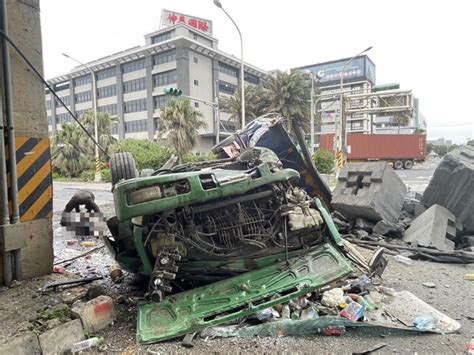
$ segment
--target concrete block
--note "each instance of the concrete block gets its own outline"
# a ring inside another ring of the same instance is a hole
[[[403,229],[397,224],[385,221],[386,220],[381,220],[375,225],[373,229],[373,233],[389,237],[397,238],[401,238],[403,235]]]
[[[430,206],[437,204],[446,208],[456,216],[456,219],[464,225],[466,231],[474,231],[474,146],[465,146],[465,147],[455,150],[445,156],[435,171],[433,176],[429,184],[424,193],[422,201],[425,205]]]
[[[363,230],[367,232],[372,232],[374,225],[373,223],[363,218],[356,218],[355,220],[354,227],[355,229],[359,229]]]
[[[456,232],[454,215],[444,207],[437,205],[433,205],[411,223],[411,225],[406,231],[403,240],[408,243],[415,244],[419,246],[433,248],[443,251],[453,251],[455,243],[451,239],[455,238]]]
[[[24,333],[19,334],[9,341],[1,345],[0,346],[0,354],[25,355],[33,354],[37,354],[41,353],[41,350],[37,335],[32,332],[28,332]]]
[[[85,332],[89,334],[103,329],[112,323],[114,319],[114,310],[112,297],[103,295],[86,302],[78,301],[73,304],[72,313],[81,320]]]
[[[64,352],[70,350],[73,344],[77,342],[85,339],[83,328],[80,320],[76,319],[49,330],[39,335],[39,339],[41,348],[44,354],[48,354],[59,353]]]
[[[400,178],[395,172],[387,163],[375,162],[369,163],[351,163],[344,166],[339,176],[337,185],[333,193],[332,204],[333,208],[341,212],[346,216],[352,218],[361,217],[375,223],[383,219],[390,222],[396,222],[401,211],[406,193],[406,187]]]

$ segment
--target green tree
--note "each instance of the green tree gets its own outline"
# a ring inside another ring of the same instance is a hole
[[[314,162],[317,169],[320,173],[325,174],[329,174],[333,172],[335,165],[335,160],[333,154],[327,150],[323,149],[318,149],[315,153],[313,157]]]
[[[269,98],[262,85],[247,85],[245,88],[245,110],[246,116],[245,118],[246,124],[258,117],[268,112]],[[241,122],[241,92],[240,87],[235,91],[234,95],[228,98],[222,98],[219,103],[220,109],[222,112],[230,114],[230,120],[239,123]]]
[[[99,112],[97,113],[98,125],[98,144],[107,152],[108,156],[116,150],[117,139],[111,135],[111,129],[112,125],[117,123],[118,119],[110,116],[109,113]],[[80,121],[86,128],[89,133],[94,137],[95,133],[95,125],[94,114],[92,110],[87,110],[80,119]],[[86,139],[87,145],[86,149],[89,154],[94,155],[95,150],[95,146],[92,140],[84,133],[87,138]],[[100,155],[103,161],[106,157],[101,154]]]
[[[118,142],[117,150],[121,152],[127,152],[131,153],[135,160],[138,169],[159,169],[171,156],[173,152],[172,150],[157,143],[149,140],[133,139],[125,139]]]
[[[162,136],[164,136],[169,146],[173,147],[180,161],[181,162],[184,155],[190,152],[196,143],[199,129],[207,126],[205,122],[202,119],[202,114],[199,112],[193,109],[188,99],[183,99],[179,100],[170,100],[166,106],[160,109],[160,119],[161,123],[160,132]]]
[[[54,132],[51,138],[52,164],[55,169],[60,171],[64,175],[71,177],[79,176],[83,170],[87,169],[90,163],[90,155],[81,147],[84,147],[86,142],[83,131],[81,129],[77,124],[72,123],[70,124],[63,124],[61,129]]]
[[[264,87],[267,93],[269,102],[268,109],[269,112],[277,112],[287,119],[294,119],[298,121],[305,132],[309,131],[310,107],[311,81],[310,77],[304,75],[298,70],[294,70],[288,73],[278,71],[274,76],[269,76],[264,82]]]

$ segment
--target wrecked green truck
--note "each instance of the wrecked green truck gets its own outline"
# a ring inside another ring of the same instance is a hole
[[[249,315],[265,308],[288,301],[346,277],[352,273],[354,265],[368,273],[381,273],[385,264],[380,252],[367,264],[346,241],[340,237],[328,211],[330,207],[330,191],[320,177],[311,161],[298,126],[295,127],[301,152],[293,142],[283,126],[281,119],[264,117],[255,121],[214,148],[218,160],[162,168],[149,177],[138,178],[133,160],[128,153],[118,153],[111,158],[112,177],[115,183],[113,189],[116,216],[107,221],[112,236],[105,240],[116,261],[126,270],[146,276],[148,283],[145,301],[139,305],[137,336],[138,342],[152,342],[173,338]]]

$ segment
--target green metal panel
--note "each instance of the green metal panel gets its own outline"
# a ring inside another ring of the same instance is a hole
[[[138,216],[143,216],[159,212],[172,210],[178,207],[201,203],[215,199],[244,193],[260,186],[282,181],[287,181],[294,178],[299,179],[299,173],[292,169],[286,169],[271,171],[265,162],[257,167],[259,172],[258,177],[252,176],[247,171],[237,170],[221,170],[217,169],[206,171],[189,172],[135,179],[123,181],[117,184],[114,190],[114,197],[115,209],[118,219],[122,222]],[[133,191],[143,188],[175,182],[182,180],[187,180],[191,191],[176,196],[168,197],[164,197],[156,200],[138,204],[131,206],[128,201],[128,194]],[[204,190],[200,181],[199,175],[212,175],[216,184],[215,188]]]
[[[144,343],[160,341],[201,330],[207,327],[225,323],[235,319],[249,315],[268,307],[288,301],[319,288],[333,281],[343,278],[352,272],[352,268],[343,256],[329,243],[310,250],[306,255],[290,258],[288,265],[285,261],[205,286],[170,296],[160,303],[139,303],[139,309],[137,329],[137,341]]]

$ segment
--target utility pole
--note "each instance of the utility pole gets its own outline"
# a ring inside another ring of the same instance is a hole
[[[338,176],[343,164],[346,159],[347,150],[346,141],[346,125],[347,123],[344,110],[344,101],[343,84],[345,69],[351,64],[353,60],[372,49],[372,45],[356,55],[349,59],[344,65],[341,71],[340,76],[340,108],[339,123],[336,119],[335,126],[335,134],[336,168],[336,176]]]

